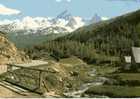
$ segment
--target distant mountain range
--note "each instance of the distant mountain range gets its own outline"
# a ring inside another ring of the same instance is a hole
[[[86,20],[81,17],[77,16],[72,16],[66,9],[65,11],[61,13],[57,16],[53,18],[51,17],[29,17],[29,16],[22,18],[24,19],[18,20],[20,19],[14,20],[6,20],[0,21],[0,30],[5,32],[12,33],[10,32],[14,33],[13,32],[18,34],[18,33],[22,31],[22,34],[26,35],[31,34],[39,34],[46,35],[52,33],[56,33],[54,34],[61,33],[65,33],[72,32],[79,28],[83,26],[88,25],[92,23],[96,23],[103,20],[107,20],[103,17],[101,17],[96,14],[94,15],[92,19]]]

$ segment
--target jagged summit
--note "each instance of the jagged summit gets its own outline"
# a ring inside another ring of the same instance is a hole
[[[103,19],[96,13],[95,13],[91,20],[92,23],[96,23],[101,21]]]
[[[61,19],[70,20],[72,17],[71,13],[68,12],[68,10],[66,10],[64,11],[57,16],[56,19]]]

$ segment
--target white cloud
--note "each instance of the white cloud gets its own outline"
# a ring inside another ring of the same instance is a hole
[[[71,2],[71,0],[67,0],[67,2]]]
[[[56,0],[56,2],[63,2],[61,1],[71,2],[71,0]]]
[[[14,15],[22,13],[20,11],[15,9],[9,8],[1,4],[0,5],[0,15]]]
[[[56,0],[56,2],[61,2],[63,0]]]

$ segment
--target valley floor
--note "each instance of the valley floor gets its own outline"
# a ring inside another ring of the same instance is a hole
[[[79,97],[101,97],[139,97],[140,95],[140,82],[139,78],[140,73],[119,73],[118,71],[118,67],[114,67],[108,64],[101,66],[93,65],[89,65],[84,62],[78,58],[74,57],[73,57],[62,59],[58,62],[57,62],[53,60],[47,60],[46,65],[42,66],[30,66],[33,68],[39,69],[53,71],[50,73],[44,73],[43,76],[43,87],[46,91],[42,95],[38,95],[34,93],[28,92],[24,95],[20,94],[0,85],[0,97],[74,97],[72,98]],[[32,71],[22,69],[24,70],[18,70],[17,75],[17,80],[19,77],[22,82],[18,82],[24,85],[26,87],[36,87],[33,80],[22,77],[19,75],[25,73],[26,75],[30,75],[32,77],[37,77],[37,72]],[[41,61],[32,61],[33,65],[36,63],[45,63]],[[28,67],[27,63],[24,67]],[[133,90],[133,93],[129,91]]]

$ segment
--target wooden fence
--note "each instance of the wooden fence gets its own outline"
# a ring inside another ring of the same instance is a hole
[[[45,73],[46,75],[49,71],[49,73],[54,73],[51,71],[38,69],[29,67],[19,66],[11,64],[8,64],[7,67],[7,72],[5,77],[5,81],[6,81],[13,84],[25,89],[35,92],[40,93],[44,92],[43,91],[43,78]]]

